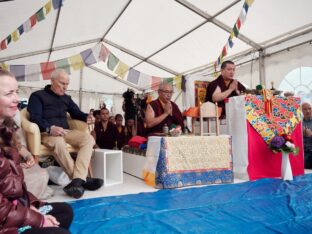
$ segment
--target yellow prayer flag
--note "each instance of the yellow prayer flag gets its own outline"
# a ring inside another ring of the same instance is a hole
[[[230,38],[233,39],[235,34],[234,33],[233,29],[230,34]]]
[[[116,74],[122,79],[124,79],[125,74],[126,74],[129,69],[129,66],[121,61],[120,60],[115,71]]]
[[[174,78],[174,82],[177,90],[180,91],[181,91],[182,87],[182,77],[180,76],[175,76]]]
[[[19,38],[19,33],[17,28],[12,34],[12,38],[15,43]]]
[[[254,0],[245,0],[245,1],[249,7],[253,4]]]
[[[82,58],[80,54],[79,54],[69,57],[69,62],[71,66],[74,70],[79,70],[83,68],[85,66]]]
[[[9,65],[4,64],[6,63],[2,63],[0,64],[0,68],[1,68],[7,71],[9,70]]]
[[[45,15],[48,15],[46,14],[50,13],[52,5],[52,4],[51,0],[49,0],[45,5],[44,7],[46,11]]]

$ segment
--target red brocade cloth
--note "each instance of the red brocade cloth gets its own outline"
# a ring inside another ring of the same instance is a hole
[[[262,178],[281,178],[281,169],[282,153],[274,154],[269,148],[267,144],[255,129],[251,125],[246,119],[247,124],[248,142],[248,161],[249,161],[247,169],[250,180],[254,180]],[[289,156],[293,175],[295,176],[304,174],[303,146],[302,133],[302,126],[301,121],[293,131],[291,135],[295,145],[301,149],[296,157],[291,153]]]

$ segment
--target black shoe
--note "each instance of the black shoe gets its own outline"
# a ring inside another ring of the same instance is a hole
[[[85,182],[82,179],[76,178],[77,179],[73,179],[68,185],[63,188],[63,191],[68,195],[77,199],[81,197],[84,193],[85,188],[81,185]]]
[[[93,191],[99,189],[103,184],[103,180],[98,178],[93,178],[87,177],[86,180],[86,182],[82,184],[83,187],[88,190]]]

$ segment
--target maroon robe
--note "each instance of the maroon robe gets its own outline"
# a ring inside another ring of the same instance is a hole
[[[125,127],[126,126],[121,126],[122,129],[120,133],[118,129],[116,125],[117,131],[117,145],[118,149],[121,149],[126,143]]]
[[[115,147],[117,140],[117,132],[118,132],[117,128],[113,123],[109,122],[108,123],[105,132],[102,123],[103,122],[97,122],[99,123],[95,123],[94,130],[96,134],[96,144],[102,149],[112,149]]]
[[[218,86],[221,90],[221,92],[227,91],[229,87],[233,80],[226,86],[226,85],[222,76],[220,75],[218,78],[210,83],[209,84],[206,91],[206,96],[205,101],[213,102],[212,97],[214,92]],[[224,100],[219,102],[218,101],[218,106],[222,108],[222,112],[221,116],[225,116],[225,104]],[[238,88],[239,92],[243,91],[243,93],[246,89],[239,81],[238,84]],[[227,98],[235,96],[239,96],[238,95],[235,90],[231,93],[231,94],[227,96]]]
[[[128,145],[129,140],[133,137],[132,131],[132,127],[125,126],[125,145]]]
[[[172,110],[172,115],[173,116],[169,115],[161,122],[157,125],[153,127],[149,128],[146,129],[148,134],[149,135],[153,135],[153,133],[162,133],[162,131],[163,127],[166,123],[169,129],[174,125],[180,125],[183,130],[184,126],[184,123],[182,114],[179,109],[177,105],[173,102],[171,100]],[[153,109],[154,113],[156,118],[164,113],[164,110],[159,99],[152,101],[150,104]]]

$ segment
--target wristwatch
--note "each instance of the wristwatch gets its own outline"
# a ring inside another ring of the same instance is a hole
[[[50,127],[46,127],[46,131],[49,135],[50,134],[51,128]]]

